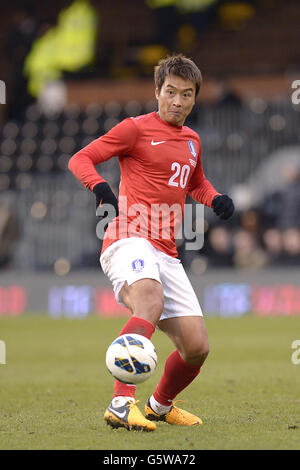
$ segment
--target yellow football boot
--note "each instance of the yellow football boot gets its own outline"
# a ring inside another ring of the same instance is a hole
[[[158,414],[152,410],[150,406],[149,399],[145,407],[145,414],[147,419],[151,421],[163,421],[169,423],[167,424],[186,426],[202,425],[203,424],[202,420],[198,417],[190,413],[175,406],[175,402],[172,402],[172,406],[169,412],[163,415]]]
[[[108,425],[114,428],[123,427],[129,430],[154,431],[156,428],[156,424],[146,419],[145,418],[137,406],[138,401],[127,400],[124,405],[120,406],[113,406],[113,403],[111,403],[105,412],[104,419]]]

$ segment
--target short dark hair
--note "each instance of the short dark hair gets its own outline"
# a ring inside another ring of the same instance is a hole
[[[199,92],[202,82],[202,75],[199,69],[193,61],[182,54],[174,54],[164,58],[160,60],[158,64],[155,68],[154,75],[155,84],[157,88],[159,93],[160,93],[162,87],[165,80],[166,76],[172,74],[191,81],[195,83],[196,89],[195,97]]]

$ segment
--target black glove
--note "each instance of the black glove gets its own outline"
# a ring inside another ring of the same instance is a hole
[[[234,205],[232,200],[229,196],[225,195],[221,195],[217,196],[213,199],[212,204],[213,210],[217,216],[220,216],[220,219],[225,220],[229,219],[233,214],[234,212]]]
[[[119,214],[118,205],[118,201],[107,182],[101,182],[96,185],[93,189],[93,191],[96,197],[96,210],[98,209],[99,205],[108,204],[112,205],[115,209],[117,217]],[[105,217],[110,214],[106,210],[103,216],[100,217]]]

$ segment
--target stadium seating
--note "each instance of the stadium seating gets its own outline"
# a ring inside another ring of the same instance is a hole
[[[47,116],[41,112],[36,103],[28,108],[23,122],[9,121],[3,126],[0,138],[0,189],[14,198],[23,234],[14,256],[14,263],[18,266],[40,269],[52,267],[58,258],[67,258],[72,267],[98,264],[97,252],[102,247],[95,235],[96,220],[93,195],[84,189],[67,170],[68,159],[78,150],[107,131],[125,117],[153,110],[153,101],[144,106],[137,102],[131,102],[124,106],[112,100],[104,106],[93,103],[82,109],[75,105],[70,105],[62,112]],[[280,147],[299,144],[300,113],[291,107],[289,102],[271,105],[265,102],[252,102],[249,106],[224,104],[208,107],[199,107],[191,116],[187,124],[198,132],[202,141],[204,170],[210,180],[220,192],[230,192],[235,185],[243,183],[249,179],[272,152]],[[117,159],[112,159],[99,167],[101,174],[111,185],[114,191],[118,191],[120,173]]]

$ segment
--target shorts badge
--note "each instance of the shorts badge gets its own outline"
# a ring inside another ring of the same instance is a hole
[[[137,259],[133,261],[132,264],[133,271],[137,272],[141,272],[143,270],[144,266],[144,260],[140,259]]]

